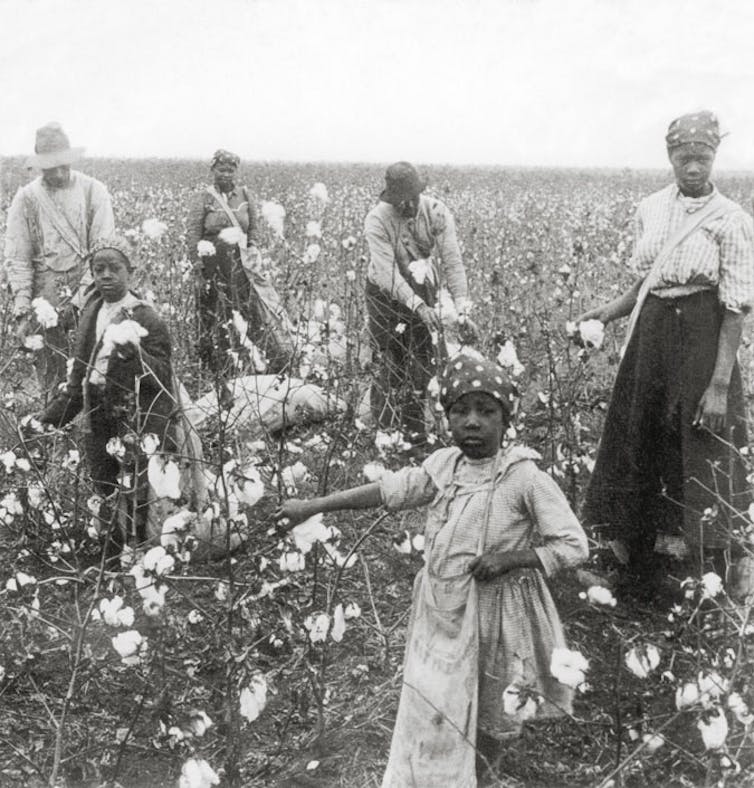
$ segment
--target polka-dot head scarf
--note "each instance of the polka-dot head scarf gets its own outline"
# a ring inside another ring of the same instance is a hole
[[[721,138],[717,116],[713,113],[705,110],[684,115],[672,121],[666,135],[667,149],[671,150],[686,143],[699,143],[704,144],[716,150],[720,143]]]
[[[236,167],[238,167],[240,163],[240,157],[233,153],[224,149],[218,149],[213,155],[211,163],[211,169],[213,169],[219,165],[230,165]]]
[[[510,381],[504,370],[496,364],[483,358],[477,358],[465,353],[460,353],[449,361],[440,379],[440,403],[446,413],[458,399],[468,393],[475,392],[488,394],[500,403],[507,420],[512,415],[517,397],[517,389]]]

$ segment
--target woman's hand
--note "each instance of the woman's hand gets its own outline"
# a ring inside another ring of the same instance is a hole
[[[699,428],[705,428],[717,434],[722,434],[725,428],[727,411],[728,386],[713,380],[708,385],[699,402],[692,425]]]
[[[278,525],[288,530],[303,522],[320,511],[313,504],[311,500],[295,499],[289,499],[281,503],[281,504],[275,511],[273,515]]]
[[[520,568],[515,553],[507,552],[494,552],[492,553],[486,553],[473,559],[469,566],[469,573],[478,581],[486,581],[491,580],[515,568]]]

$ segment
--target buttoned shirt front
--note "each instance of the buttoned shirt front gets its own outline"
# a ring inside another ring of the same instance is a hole
[[[754,304],[754,223],[749,215],[737,204],[713,190],[712,194],[697,198],[684,196],[674,183],[640,201],[634,221],[635,246],[630,265],[639,276],[646,276],[655,260],[673,233],[692,215],[702,209],[715,195],[727,205],[727,212],[712,216],[674,248],[661,267],[657,292],[661,295],[663,289],[684,285],[695,285],[717,289],[720,302],[728,309],[735,312],[748,311]]]

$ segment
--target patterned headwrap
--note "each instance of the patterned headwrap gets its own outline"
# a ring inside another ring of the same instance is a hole
[[[89,259],[90,267],[96,253],[106,249],[113,249],[119,252],[126,259],[129,269],[133,271],[136,266],[136,259],[134,247],[125,237],[118,235],[98,239],[94,244],[89,255]]]
[[[712,112],[705,110],[684,115],[672,121],[666,135],[667,148],[670,150],[686,143],[699,143],[704,144],[716,150],[720,143],[721,138],[717,116]]]
[[[490,395],[502,405],[506,419],[512,415],[518,394],[516,387],[512,384],[504,370],[496,364],[483,358],[478,358],[466,353],[459,353],[449,361],[440,379],[440,403],[446,413],[459,398],[470,392],[478,392]]]
[[[240,163],[240,157],[233,153],[224,149],[218,149],[213,155],[211,162],[211,169],[219,165],[232,165],[230,166],[238,167]]]

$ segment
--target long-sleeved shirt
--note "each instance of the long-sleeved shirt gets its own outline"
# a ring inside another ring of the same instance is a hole
[[[664,290],[681,285],[695,285],[718,289],[719,301],[728,309],[735,312],[748,311],[754,304],[754,223],[749,215],[733,201],[721,196],[730,209],[725,215],[711,218],[677,245],[661,268],[658,288],[652,291],[662,296]],[[642,277],[648,273],[655,259],[671,236],[686,218],[702,208],[717,192],[697,198],[683,196],[674,183],[640,201],[634,223],[635,244],[630,264],[634,271]]]
[[[417,216],[407,220],[392,204],[382,201],[370,211],[365,220],[365,232],[370,254],[367,278],[393,299],[402,303],[412,310],[418,309],[424,302],[412,286],[409,265],[411,261],[439,256],[441,263],[442,283],[447,286],[457,307],[464,310],[468,307],[468,288],[466,275],[457,238],[454,218],[448,209],[439,199],[421,194]]]
[[[216,243],[222,230],[232,226],[231,220],[212,195],[203,188],[195,197],[191,205],[187,221],[187,249],[190,259],[195,262],[198,258],[197,245],[200,240],[206,240]],[[245,187],[237,185],[230,193],[220,195],[235,215],[242,230],[247,234],[247,246],[258,246],[258,220],[255,207],[249,196],[249,192]]]
[[[71,170],[69,184],[61,188],[52,188],[46,185],[41,176],[18,189],[8,212],[4,255],[9,284],[14,297],[14,313],[18,315],[28,311],[31,301],[42,288],[36,278],[50,275],[50,273],[76,272],[82,288],[86,287],[92,280],[84,258],[65,240],[46,211],[41,208],[34,191],[40,186],[57,208],[71,235],[75,235],[81,251],[87,254],[97,240],[114,235],[115,227],[111,199],[103,183],[80,172]]]

